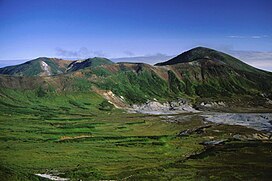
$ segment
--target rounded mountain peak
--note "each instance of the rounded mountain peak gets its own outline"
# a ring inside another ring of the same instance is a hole
[[[155,66],[160,66],[173,65],[182,63],[186,63],[196,61],[207,60],[225,65],[231,67],[235,69],[240,70],[251,72],[259,72],[261,71],[247,64],[232,56],[222,52],[212,49],[204,47],[196,47],[181,54],[165,62],[160,62],[162,63],[155,64]]]
[[[202,59],[208,59],[214,61],[220,60],[225,58],[222,55],[223,53],[217,51],[209,48],[203,47],[196,47],[181,54],[165,62],[159,63],[155,65],[157,66],[172,65],[180,63],[185,63],[194,61]]]

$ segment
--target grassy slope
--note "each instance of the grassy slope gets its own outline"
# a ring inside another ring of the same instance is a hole
[[[91,82],[102,89],[111,90],[117,95],[125,97],[128,103],[140,103],[155,99],[163,102],[180,98],[187,98],[195,100],[208,99],[229,101],[236,100],[238,97],[241,98],[261,101],[255,104],[263,104],[267,100],[260,95],[264,93],[271,97],[272,87],[272,77],[234,69],[228,66],[207,62],[203,62],[205,63],[194,65],[188,63],[169,66],[167,68],[159,67],[154,70],[153,67],[136,65],[134,64],[118,65],[117,70],[112,70],[107,67],[98,67],[86,70],[83,71],[83,76],[92,77],[96,74],[96,78]]]
[[[90,67],[95,67],[103,65],[107,65],[114,64],[113,62],[108,59],[104,58],[96,57],[92,58],[89,58],[81,62],[74,62],[70,65],[71,67],[68,71],[70,72],[79,70],[84,69]]]
[[[5,74],[12,75],[21,76],[23,75],[28,76],[32,76],[40,74],[42,70],[38,61],[34,61],[30,62],[27,62],[20,65],[10,66],[3,68],[0,69],[1,74]]]
[[[180,98],[188,98],[199,102],[203,99],[231,101],[241,99],[252,103],[256,105],[264,105],[266,100],[260,95],[264,93],[272,99],[272,77],[270,76],[244,71],[234,69],[228,66],[211,62],[203,62],[198,64],[185,63],[172,66],[162,67],[154,67],[143,64],[117,64],[97,66],[74,72],[65,75],[43,78],[45,77],[28,78],[24,77],[20,78],[3,76],[0,77],[1,80],[0,85],[3,87],[9,87],[13,89],[37,89],[42,86],[47,91],[55,91],[59,92],[66,91],[88,91],[94,86],[106,90],[110,90],[118,96],[123,96],[128,103],[142,103],[151,100],[156,99],[163,102]]]
[[[40,97],[37,91],[18,91],[1,89],[0,120],[0,179],[5,180],[39,180],[32,174],[39,173],[52,172],[56,170],[63,173],[62,177],[66,177],[76,180],[80,179],[87,180],[118,179],[139,180],[143,179],[154,180],[167,180],[171,179],[182,180],[194,180],[198,178],[209,179],[229,178],[229,172],[225,172],[219,158],[213,158],[213,163],[218,165],[222,177],[218,177],[218,172],[203,172],[199,175],[199,165],[191,161],[185,162],[186,166],[182,164],[185,158],[192,154],[200,152],[204,147],[198,143],[211,138],[216,139],[227,139],[231,134],[251,134],[256,132],[247,128],[218,125],[208,129],[204,134],[193,134],[187,137],[180,138],[175,136],[182,130],[203,126],[202,118],[195,116],[188,120],[179,124],[162,122],[160,117],[153,116],[123,113],[121,110],[103,111],[99,109],[104,99],[98,95],[90,92],[78,92],[54,93],[50,92]],[[231,170],[235,178],[249,179],[251,175],[245,175],[242,169]],[[259,144],[258,154],[264,154],[267,150]],[[268,178],[264,171],[260,169],[259,178]],[[255,168],[260,168],[264,161],[255,164]],[[250,157],[247,161],[252,161],[255,157]],[[210,167],[202,166],[203,171]],[[268,163],[267,169],[272,168]]]
[[[49,58],[44,57],[40,57],[40,58],[35,59],[24,63],[19,65],[4,67],[5,68],[0,68],[0,73],[3,74],[11,75],[16,76],[36,76],[40,75],[43,71],[40,64],[42,60],[43,61],[50,67],[50,69],[52,75],[56,75],[62,73],[64,73],[67,67],[70,63],[70,61],[63,60],[59,59]]]
[[[178,129],[164,123],[158,124],[156,117],[123,114],[118,110],[114,110],[110,112],[99,110],[99,104],[103,102],[102,98],[96,94],[84,93],[54,94],[39,98],[32,92],[21,92],[2,90],[2,95],[4,94],[5,98],[2,97],[0,121],[1,121],[1,134],[0,139],[1,143],[0,150],[2,177],[8,176],[9,171],[13,176],[11,180],[17,177],[33,178],[30,174],[44,172],[48,169],[55,169],[66,173],[68,177],[96,179],[101,178],[118,178],[118,173],[122,178],[122,172],[126,167],[128,173],[136,169],[140,169],[152,167],[164,164],[166,160],[180,156],[185,150],[174,153],[178,148],[172,149],[179,144],[173,136],[177,133]],[[64,138],[72,138],[77,136],[91,136],[90,138],[86,138],[75,140],[61,140]],[[129,168],[125,165],[130,162]],[[15,95],[17,100],[12,100]]]

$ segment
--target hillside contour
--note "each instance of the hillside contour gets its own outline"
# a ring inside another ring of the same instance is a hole
[[[104,58],[97,57],[85,59],[86,60],[79,60],[73,61],[54,58],[40,57],[39,58],[28,61],[22,64],[0,68],[0,74],[3,74],[13,76],[50,76],[62,74],[69,72],[75,71],[86,68],[99,66],[105,64],[113,64],[113,62],[108,59]]]
[[[226,105],[232,107],[236,105],[242,106],[263,107],[271,107],[272,93],[272,73],[254,68],[231,56],[218,51],[202,47],[198,47],[183,53],[168,61],[159,63],[154,66],[142,63],[114,63],[107,59],[101,58],[86,59],[85,61],[76,61],[67,66],[66,71],[56,76],[38,77],[30,77],[0,76],[0,85],[1,89],[12,89],[16,91],[21,90],[25,91],[28,90],[39,92],[44,96],[66,92],[95,92],[103,96],[110,101],[122,102],[122,105],[139,104],[149,101],[167,102],[175,100],[184,100],[189,101],[196,105]],[[7,92],[2,91],[2,96]]]
[[[24,63],[19,65],[10,66],[2,68],[0,68],[0,74],[4,74],[14,76],[48,76],[60,74],[64,73],[71,62],[71,61],[54,58],[41,57]]]

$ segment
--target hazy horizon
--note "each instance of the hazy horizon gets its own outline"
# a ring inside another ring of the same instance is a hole
[[[240,51],[229,51],[225,52],[237,58],[250,65],[260,69],[272,72],[272,60],[268,57],[272,56],[272,52],[268,52]],[[129,56],[110,58],[112,57],[104,57],[111,60],[116,63],[119,62],[128,62],[141,63],[145,63],[153,65],[160,62],[166,61],[178,55],[171,55],[156,53],[158,54],[149,55]],[[8,60],[0,60],[0,68],[8,66],[11,66],[21,64],[39,57],[35,57],[35,58],[26,59]],[[50,58],[58,58],[66,60],[71,60],[71,61],[89,58],[93,58],[91,57],[78,58],[66,57],[60,57],[54,56],[56,57],[47,57]]]

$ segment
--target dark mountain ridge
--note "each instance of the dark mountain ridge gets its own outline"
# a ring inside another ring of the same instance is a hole
[[[180,63],[187,63],[196,61],[201,62],[210,61],[215,63],[224,65],[229,66],[235,69],[245,71],[259,73],[261,74],[269,72],[265,71],[253,67],[247,64],[236,58],[222,52],[214,50],[209,48],[201,47],[196,47],[177,56],[165,62],[163,62],[155,64],[155,66],[159,66],[172,65]]]

